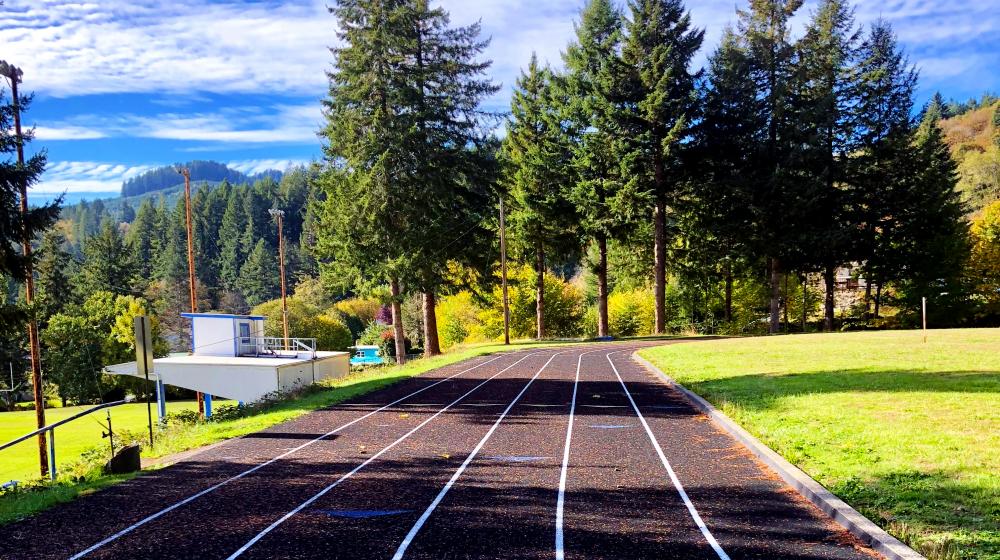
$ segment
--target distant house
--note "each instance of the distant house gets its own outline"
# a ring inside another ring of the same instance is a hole
[[[211,395],[245,402],[255,401],[268,394],[289,391],[324,379],[345,376],[349,371],[349,353],[317,351],[315,339],[268,337],[264,336],[264,316],[212,313],[182,313],[181,316],[191,320],[191,353],[155,359],[151,379],[157,383],[158,404],[162,417],[165,413],[164,385],[171,385],[201,392],[206,396],[206,415],[211,415]],[[109,374],[138,376],[136,362],[108,366],[106,370]]]

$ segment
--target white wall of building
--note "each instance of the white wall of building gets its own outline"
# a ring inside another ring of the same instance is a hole
[[[197,355],[218,356],[235,356],[235,341],[236,333],[234,319],[227,317],[195,317],[191,319],[192,325],[193,353]]]

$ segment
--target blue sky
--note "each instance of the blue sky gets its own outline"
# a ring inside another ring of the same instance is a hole
[[[0,57],[24,69],[24,89],[36,92],[36,101],[25,121],[36,128],[35,148],[47,148],[51,165],[37,191],[118,191],[122,180],[155,166],[196,159],[214,159],[249,173],[307,162],[321,155],[315,132],[321,123],[320,101],[326,90],[325,72],[333,59],[327,48],[335,44],[335,22],[325,9],[332,0],[211,0],[5,0],[0,10]],[[1000,13],[994,0],[943,2],[936,0],[856,0],[857,20],[864,25],[880,16],[892,22],[913,63],[921,70],[921,101],[939,89],[946,97],[965,98],[1000,89]],[[494,61],[493,76],[504,88],[488,102],[492,108],[505,109],[514,79],[533,51],[556,66],[573,30],[573,21],[584,0],[447,0],[439,2],[459,25],[479,20],[492,40],[487,56]],[[688,0],[695,24],[706,29],[706,44],[699,65],[745,0]],[[810,0],[796,20],[800,29],[816,0]]]

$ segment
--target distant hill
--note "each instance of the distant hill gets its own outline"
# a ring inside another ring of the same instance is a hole
[[[215,184],[225,181],[232,183],[251,183],[257,180],[269,177],[280,180],[282,173],[276,170],[268,170],[257,174],[249,175],[230,168],[226,165],[218,162],[196,160],[183,165],[191,171],[191,182]],[[121,197],[132,197],[160,191],[170,190],[183,185],[183,180],[177,170],[177,166],[164,166],[150,170],[123,182],[121,193]]]
[[[959,187],[974,214],[987,205],[1000,198],[1000,100],[993,99],[991,103],[983,104],[942,121],[941,125],[953,155],[959,166],[960,179]]]

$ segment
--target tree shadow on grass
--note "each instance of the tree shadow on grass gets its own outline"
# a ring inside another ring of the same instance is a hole
[[[750,409],[770,409],[778,398],[793,396],[853,392],[886,392],[895,393],[918,392],[953,393],[992,393],[1000,396],[1000,370],[926,372],[907,370],[893,370],[873,371],[862,369],[847,369],[804,373],[780,374],[758,373],[705,381],[683,383],[687,388],[704,397],[711,399],[725,399]]]

